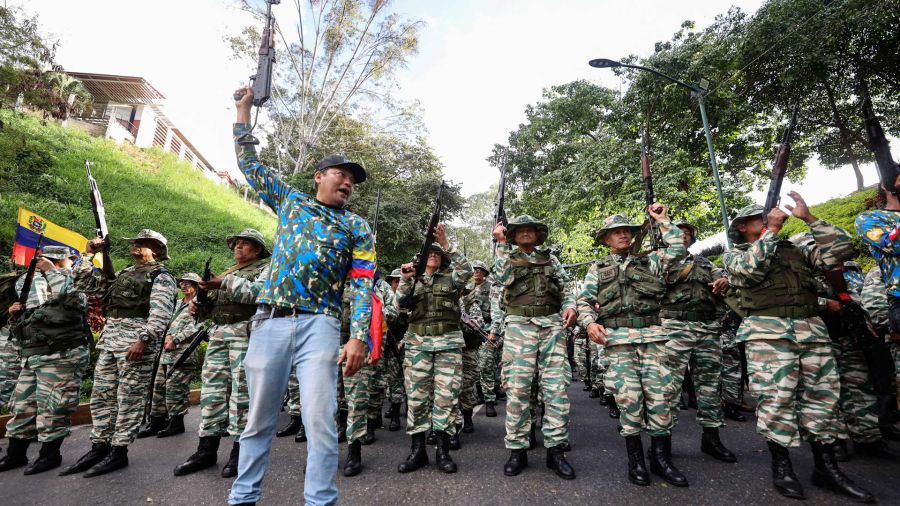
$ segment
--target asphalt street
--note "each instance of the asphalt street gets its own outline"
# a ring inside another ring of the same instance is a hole
[[[726,504],[800,504],[780,497],[770,485],[770,458],[762,438],[755,433],[753,416],[745,423],[730,422],[722,431],[723,442],[739,455],[736,464],[721,463],[699,452],[700,430],[694,419],[694,410],[682,410],[672,443],[675,462],[691,481],[688,488],[672,488],[655,476],[652,486],[638,487],[627,482],[624,441],[617,433],[617,421],[609,418],[605,409],[583,391],[581,383],[574,382],[569,393],[572,401],[571,437],[573,449],[568,455],[579,476],[574,481],[561,480],[545,467],[543,447],[529,452],[530,466],[520,477],[504,477],[502,468],[508,454],[503,445],[503,403],[499,403],[497,418],[486,418],[480,408],[475,417],[475,433],[464,435],[462,450],[452,453],[460,471],[448,476],[433,468],[434,449],[430,450],[431,467],[409,474],[399,474],[395,468],[408,454],[409,438],[403,431],[377,430],[377,443],[363,447],[364,472],[352,478],[337,477],[343,504],[408,504],[412,505],[475,504],[515,505],[540,504],[592,505],[597,504],[715,505]],[[218,471],[227,459],[230,445],[224,440],[219,453],[219,466],[184,477],[174,477],[171,470],[195,451],[199,410],[195,405],[186,420],[188,432],[177,437],[140,439],[129,449],[129,468],[90,480],[79,476],[57,477],[57,471],[23,477],[20,469],[0,474],[0,505],[225,505],[231,481],[221,478]],[[276,438],[260,504],[302,504],[305,444],[294,443],[292,438]],[[852,478],[873,492],[882,504],[900,504],[900,462],[856,459],[841,466]],[[807,447],[791,450],[794,466],[807,492],[808,504],[848,504],[842,497],[811,485],[812,458]],[[89,426],[78,426],[62,447],[65,467],[89,449]],[[36,458],[39,445],[32,445],[28,457]],[[345,458],[346,445],[341,446],[341,464]],[[283,412],[280,424],[289,418]],[[645,448],[650,440],[645,434]]]

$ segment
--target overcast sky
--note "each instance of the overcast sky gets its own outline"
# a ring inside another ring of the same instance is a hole
[[[582,78],[616,88],[626,85],[607,70],[592,69],[586,62],[595,57],[618,58],[629,54],[650,55],[655,42],[668,40],[685,19],[696,21],[698,27],[705,26],[732,4],[753,13],[763,0],[507,0],[456,0],[448,2],[413,0],[395,0],[393,10],[410,18],[424,20],[419,52],[399,75],[400,97],[421,101],[429,141],[444,164],[448,179],[462,183],[464,195],[486,190],[498,177],[485,160],[495,143],[504,143],[511,131],[524,121],[524,107],[539,100],[544,88]],[[236,171],[230,129],[234,116],[231,92],[254,68],[231,60],[225,38],[253,20],[232,7],[230,0],[79,0],[9,1],[39,15],[42,28],[60,39],[58,61],[69,71],[143,76],[167,97],[166,112],[217,169]],[[813,203],[854,191],[855,184],[851,170],[832,172],[814,167],[803,186],[785,184],[785,190],[798,189]],[[287,17],[294,4],[289,0],[275,7],[275,16]],[[876,181],[875,169],[865,168],[866,183]]]

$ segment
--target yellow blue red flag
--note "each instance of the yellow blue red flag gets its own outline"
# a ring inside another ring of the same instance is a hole
[[[25,208],[19,208],[18,212],[16,232],[12,255],[12,259],[15,264],[27,266],[35,253],[35,249],[40,235],[44,235],[43,246],[64,246],[69,248],[72,254],[80,256],[80,252],[86,249],[87,238],[76,232],[60,226]],[[97,254],[93,263],[99,267],[102,261]]]

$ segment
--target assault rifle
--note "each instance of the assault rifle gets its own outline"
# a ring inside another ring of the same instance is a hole
[[[85,167],[90,188],[92,209],[95,219],[97,237],[103,240],[103,249],[101,250],[102,266],[102,272],[105,278],[109,281],[115,280],[115,272],[109,251],[111,243],[109,236],[109,232],[106,220],[105,208],[103,204],[101,195],[96,181],[92,174],[90,161],[85,159]]]
[[[425,271],[431,246],[435,242],[434,235],[435,229],[440,222],[442,210],[442,205],[441,198],[445,183],[441,181],[436,194],[433,210],[426,228],[424,240],[418,254],[414,259],[414,274],[410,291],[410,296],[407,300],[411,301],[415,288],[418,279]]]
[[[882,128],[879,120],[875,114],[867,84],[864,79],[861,79],[861,87],[864,98],[862,108],[862,112],[870,150],[875,154],[876,167],[879,172],[881,182],[887,191],[900,196],[900,189],[895,184],[897,177],[900,173],[900,164],[896,163],[892,156],[889,143]]]
[[[168,380],[178,368],[186,362],[202,342],[209,340],[208,328],[204,326],[191,335],[189,344],[173,364],[167,373],[166,378]]]
[[[31,259],[27,270],[23,280],[23,285],[18,297],[18,303],[24,307],[26,305],[36,271],[38,261],[41,253],[41,249],[44,238],[44,234],[41,234],[38,239],[34,254]]]
[[[380,205],[382,193],[382,188],[378,188],[376,196],[376,205],[374,214],[372,228],[374,241],[377,245],[378,220],[379,216]]]
[[[212,272],[210,266],[212,258],[213,257],[209,257],[205,263],[201,276],[202,281],[207,282],[212,279]],[[201,306],[209,304],[209,296],[208,291],[198,287],[197,294],[197,304]]]
[[[477,335],[483,340],[481,341],[497,349],[497,344],[488,340],[489,334],[471,318],[471,316],[464,311],[462,311],[460,320],[465,328],[472,333]]]
[[[778,149],[770,178],[770,182],[764,207],[763,216],[763,220],[767,224],[768,215],[771,210],[779,206],[781,189],[784,177],[785,176],[790,155],[792,139],[797,120],[799,109],[799,103],[794,108],[789,123],[784,132]]]
[[[644,185],[644,189],[645,203],[648,208],[656,202],[653,185],[649,156],[649,144],[645,128],[641,135],[642,142],[641,157],[641,167]],[[661,231],[653,218],[648,215],[648,221],[651,243],[651,250],[656,250],[664,246]]]
[[[275,20],[272,14],[272,6],[280,4],[281,0],[266,0],[267,8],[265,26],[261,36],[261,40],[258,55],[258,63],[256,73],[250,77],[253,94],[253,100],[252,104],[259,108],[271,98],[272,78],[275,61]],[[237,140],[241,144],[259,144],[259,140],[248,133]],[[240,100],[245,93],[239,92],[233,95],[235,101]]]
[[[494,226],[498,223],[502,223],[504,227],[507,226],[508,221],[505,211],[505,197],[506,175],[506,168],[508,153],[505,151],[500,169],[500,178],[494,206],[494,220],[492,225]],[[497,243],[494,239],[493,248],[493,253],[495,256],[496,252]]]

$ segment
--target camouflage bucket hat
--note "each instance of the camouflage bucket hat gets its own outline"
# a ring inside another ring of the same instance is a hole
[[[167,245],[167,239],[161,234],[150,229],[142,229],[135,237],[129,238],[122,238],[130,243],[132,243],[139,240],[156,242],[162,251],[156,260],[165,260],[169,259]]]
[[[69,258],[77,258],[80,256],[66,246],[46,246],[41,251],[40,256],[52,260],[61,260]]]
[[[437,251],[440,253],[442,260],[441,264],[441,268],[445,268],[450,265],[450,259],[447,253],[439,243],[435,242],[430,245],[429,251]]]
[[[750,205],[740,209],[737,214],[732,220],[727,231],[727,235],[733,244],[743,244],[745,241],[742,235],[737,229],[736,225],[745,221],[746,219],[757,216],[762,216],[764,210],[762,206],[756,205]]]
[[[521,215],[509,220],[507,227],[506,236],[508,244],[515,245],[515,232],[519,227],[530,226],[536,229],[538,237],[536,243],[537,246],[542,245],[546,240],[549,234],[549,230],[547,226],[533,217],[528,215]]]
[[[680,227],[684,227],[688,228],[691,232],[693,241],[697,242],[699,232],[697,227],[688,222],[684,220],[677,220],[671,223],[674,226]]]
[[[485,263],[477,260],[471,262],[473,269],[481,269],[487,273],[489,273],[490,272]]]
[[[401,274],[401,270],[398,268],[395,269],[390,272],[390,275],[389,275],[384,278],[388,280],[393,279],[400,279],[402,275]]]
[[[603,241],[607,233],[612,230],[620,228],[627,228],[631,229],[632,233],[636,235],[640,230],[642,226],[639,224],[633,223],[624,215],[616,214],[608,217],[604,220],[603,225],[596,233],[596,236],[599,241]]]
[[[176,282],[180,284],[182,282],[191,282],[199,284],[203,280],[197,273],[189,272],[180,277],[176,279]]]
[[[239,239],[243,239],[248,240],[257,244],[262,248],[258,259],[263,259],[268,258],[271,254],[267,246],[264,238],[260,232],[251,228],[246,228],[238,234],[229,236],[226,237],[226,241],[230,249],[234,249],[235,242]]]

